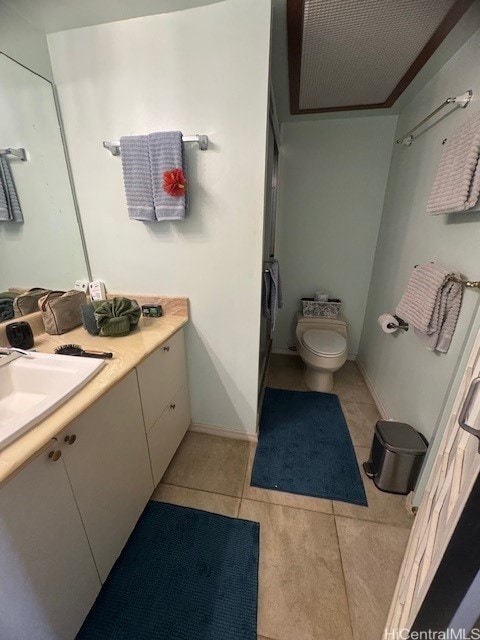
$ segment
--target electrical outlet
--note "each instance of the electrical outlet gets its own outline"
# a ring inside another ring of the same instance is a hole
[[[92,301],[105,300],[106,298],[106,291],[105,286],[103,282],[97,280],[90,283],[89,286],[90,296]]]
[[[74,290],[78,291],[82,291],[86,294],[88,295],[89,291],[89,282],[86,280],[76,280],[74,284]]]

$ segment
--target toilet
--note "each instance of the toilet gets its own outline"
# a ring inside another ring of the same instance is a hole
[[[347,322],[341,315],[335,318],[304,317],[300,312],[296,317],[296,328],[297,350],[305,365],[304,374],[306,385],[313,391],[328,392],[333,389],[333,373],[340,369],[347,360]]]

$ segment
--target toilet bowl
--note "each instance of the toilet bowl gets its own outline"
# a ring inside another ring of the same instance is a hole
[[[339,370],[347,360],[347,323],[341,315],[335,318],[317,318],[305,317],[301,314],[296,315],[296,329],[297,351],[304,363],[304,377],[308,388],[315,391],[328,392],[333,389],[333,373]]]

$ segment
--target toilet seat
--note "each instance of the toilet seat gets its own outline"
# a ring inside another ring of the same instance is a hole
[[[346,349],[347,344],[345,338],[338,332],[330,330],[321,330],[311,329],[304,332],[302,339],[302,344],[313,354],[325,357],[333,357],[341,355]]]

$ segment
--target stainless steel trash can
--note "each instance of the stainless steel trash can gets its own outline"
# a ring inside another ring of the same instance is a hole
[[[377,421],[369,460],[362,465],[368,477],[372,478],[377,488],[388,493],[407,494],[413,490],[421,468],[428,444],[421,434],[416,431],[411,425],[393,421]]]

